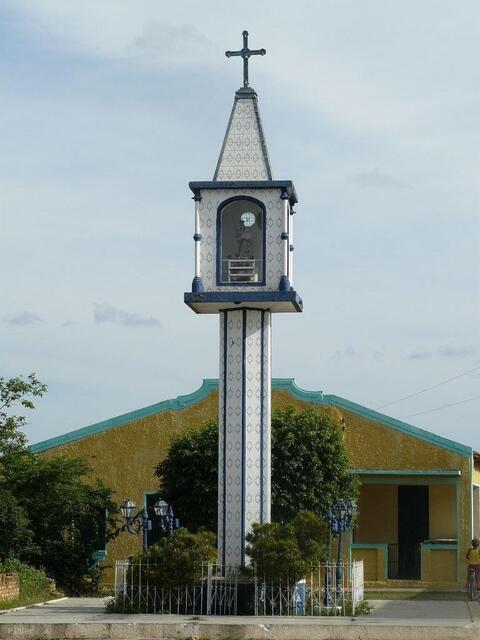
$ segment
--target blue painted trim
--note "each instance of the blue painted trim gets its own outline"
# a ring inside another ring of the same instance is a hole
[[[195,294],[203,293],[204,289],[203,281],[201,277],[195,276],[192,282],[192,293]]]
[[[335,406],[398,431],[461,455],[472,456],[473,452],[472,448],[395,419],[334,395],[327,395],[320,391],[307,391],[297,386],[293,378],[277,378],[272,380],[272,390],[283,390],[288,392],[294,397],[305,402],[322,406]],[[218,389],[218,379],[204,379],[200,388],[195,392],[155,404],[52,438],[30,445],[29,449],[36,453],[69,443],[104,431],[136,421],[142,418],[169,410],[175,411],[189,407],[206,398],[209,394]],[[294,292],[276,293],[281,297],[288,294],[299,296]],[[244,296],[252,296],[259,292],[240,294]],[[220,295],[212,293],[207,295]]]
[[[195,190],[194,191],[194,195],[193,197],[194,201],[201,201],[202,199],[202,197],[199,189]]]
[[[250,303],[256,303],[291,302],[294,308],[299,312],[303,310],[303,302],[298,293],[292,290],[285,291],[244,291],[212,292],[205,292],[198,294],[188,292],[184,293],[184,301],[188,306],[193,307],[197,303],[229,303],[233,304]]]
[[[245,517],[246,495],[246,339],[247,317],[247,310],[244,309],[242,313],[242,462],[241,485],[241,566],[245,566]]]
[[[289,279],[287,275],[283,275],[280,280],[279,285],[279,291],[284,292],[289,292],[291,287]],[[288,270],[288,265],[287,268]]]
[[[462,533],[461,518],[461,489],[460,482],[457,481],[456,488],[456,533],[457,541],[460,542],[460,537]],[[462,581],[463,577],[463,566],[462,559],[460,554],[460,550],[461,544],[458,544],[457,551],[457,581]]]
[[[260,524],[264,524],[264,430],[265,426],[264,421],[264,371],[264,333],[265,311],[261,310],[261,336],[260,359]]]
[[[224,369],[223,386],[224,390],[223,399],[223,479],[223,494],[222,547],[222,560],[223,567],[225,567],[226,561],[226,493],[227,489],[226,480],[227,473],[226,456],[227,447],[226,444],[227,431],[226,427],[227,413],[227,366],[228,354],[227,352],[228,316],[227,312],[223,312],[224,335],[223,346]]]
[[[214,190],[219,189],[226,190],[231,189],[237,191],[241,189],[282,189],[286,190],[289,196],[290,203],[292,206],[298,202],[296,191],[292,181],[288,180],[268,180],[266,181],[195,181],[189,182],[189,186],[194,194],[199,193],[201,189],[208,190]]]
[[[443,543],[439,544],[429,543],[421,543],[421,547],[423,551],[423,549],[438,550],[452,550],[456,551],[459,544],[455,543]]]
[[[227,199],[220,203],[217,209],[216,224],[216,282],[217,286],[233,287],[265,286],[266,278],[266,239],[267,219],[266,208],[263,202],[250,196],[242,196],[238,195]],[[262,216],[262,280],[257,282],[236,283],[228,282],[223,282],[221,277],[222,273],[222,217],[223,209],[233,202],[242,200],[246,200],[254,203],[262,209]]]

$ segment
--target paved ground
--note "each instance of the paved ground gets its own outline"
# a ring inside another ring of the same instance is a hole
[[[152,621],[184,622],[193,620],[191,616],[154,616],[150,614],[107,614],[104,610],[104,600],[97,598],[70,598],[38,607],[32,607],[0,615],[0,624],[18,622],[30,623],[57,622],[61,623],[72,622],[145,622]],[[416,621],[420,622],[437,621],[454,624],[480,621],[480,604],[457,601],[442,601],[372,600],[368,602],[374,607],[369,616],[362,616],[357,619],[363,622],[379,623],[383,620],[401,622]],[[276,619],[268,616],[262,617],[241,616],[235,617],[209,617],[203,616],[199,619],[203,622],[213,621],[246,622],[259,621],[272,623]],[[311,620],[318,621],[319,617],[300,617],[299,621]],[[332,621],[332,618],[322,618],[321,621]],[[337,618],[338,622],[345,622],[345,618]]]
[[[90,598],[71,598],[58,602],[0,615],[0,640],[68,639],[73,638],[87,640],[140,640],[147,639],[170,640],[174,638],[181,640],[215,638],[242,638],[278,640],[406,640],[480,640],[480,604],[457,601],[369,601],[375,607],[371,614],[356,619],[323,617],[209,617],[110,614],[105,614],[103,600]]]

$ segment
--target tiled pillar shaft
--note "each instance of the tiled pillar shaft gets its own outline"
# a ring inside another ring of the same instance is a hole
[[[219,550],[219,562],[227,566],[243,566],[248,560],[245,556],[245,536],[251,528],[252,523],[270,522],[271,468],[271,315],[269,311],[242,309],[220,312],[219,436],[218,546]]]

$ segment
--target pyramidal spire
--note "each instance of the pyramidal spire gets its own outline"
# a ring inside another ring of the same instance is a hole
[[[265,55],[266,49],[252,50],[248,48],[248,31],[243,31],[243,48],[238,51],[226,51],[226,57],[239,56],[243,58],[243,87],[236,92],[233,106],[214,176],[213,181],[272,180],[272,176],[268,154],[259,111],[256,92],[249,86],[248,63],[250,57],[256,55]]]

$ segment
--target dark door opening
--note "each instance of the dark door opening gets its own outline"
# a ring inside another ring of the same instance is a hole
[[[147,546],[149,547],[155,544],[165,535],[161,525],[161,518],[155,515],[154,506],[155,501],[160,497],[158,494],[146,494],[146,504],[149,520],[147,534]]]
[[[429,495],[428,486],[398,486],[398,579],[412,579],[417,580],[421,579],[421,568],[420,543],[429,538]]]

